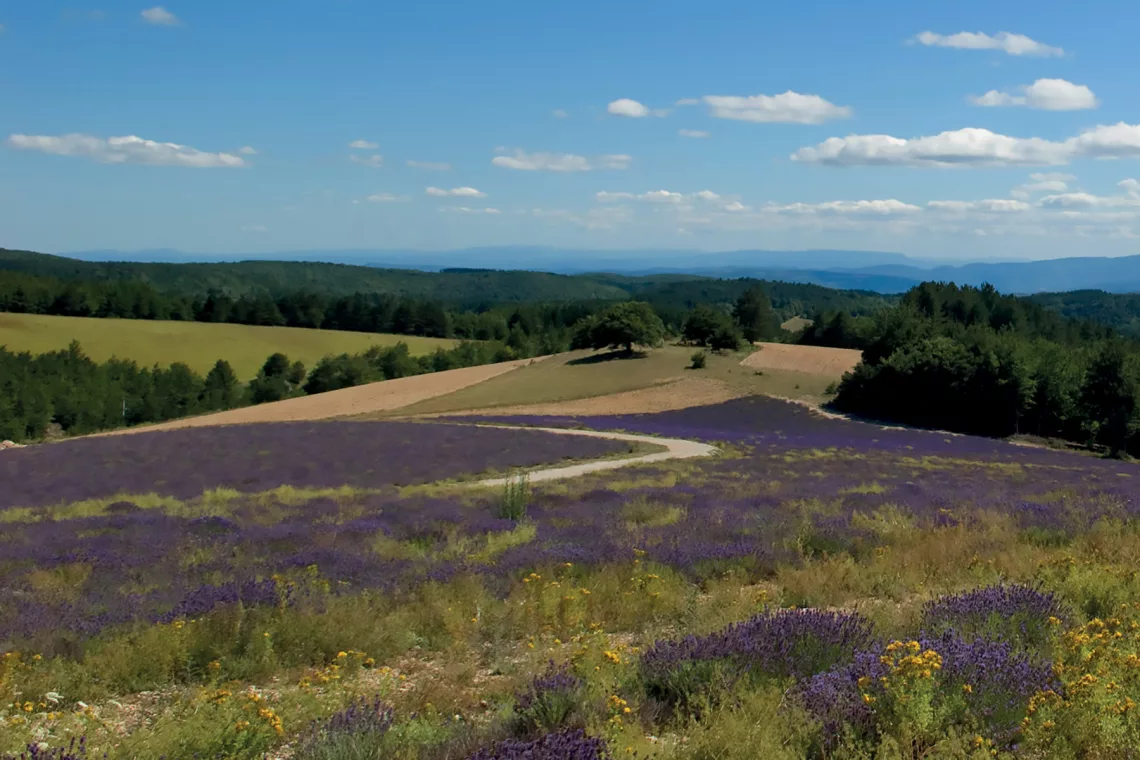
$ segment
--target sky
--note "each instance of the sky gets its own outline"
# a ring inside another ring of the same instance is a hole
[[[1140,49],[1135,43],[1140,4],[1125,2],[1002,1],[912,2],[598,2],[294,0],[93,1],[88,5],[0,0],[0,246],[54,252],[172,248],[205,254],[327,249],[452,249],[505,244],[588,249],[667,248],[698,250],[880,250],[945,260],[1140,254]]]

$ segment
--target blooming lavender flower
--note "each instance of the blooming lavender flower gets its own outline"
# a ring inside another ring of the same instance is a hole
[[[493,747],[481,750],[469,756],[467,760],[608,760],[610,755],[604,740],[600,738],[587,736],[583,730],[573,730],[551,733],[532,741],[507,740]]]
[[[24,752],[19,755],[0,755],[0,760],[87,760],[88,756],[86,745],[86,737],[72,739],[67,746],[62,747],[41,749],[39,744],[29,744]]]
[[[571,724],[584,722],[582,706],[584,682],[572,672],[568,665],[557,666],[551,661],[545,672],[533,678],[524,689],[516,693],[514,708],[519,730],[527,734],[536,730],[543,733],[569,728]]]
[[[871,625],[858,614],[805,609],[801,610],[784,610],[758,615],[707,636],[690,636],[674,641],[658,641],[641,657],[641,671],[650,695],[668,702],[690,704],[694,698],[704,695],[714,686],[726,686],[743,677],[784,679],[790,677],[801,679],[851,660],[857,652],[867,648],[871,640]]]
[[[1066,618],[1064,607],[1053,594],[1034,587],[1015,584],[1001,584],[956,594],[943,596],[929,602],[923,608],[923,629],[927,635],[934,636],[953,630],[962,637],[982,637],[1006,642],[1023,649],[1038,648],[1047,642],[1057,625]]]

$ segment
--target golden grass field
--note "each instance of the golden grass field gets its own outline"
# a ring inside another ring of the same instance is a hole
[[[174,321],[127,320],[0,313],[0,345],[11,351],[41,353],[66,348],[72,340],[78,340],[86,354],[98,362],[115,357],[134,360],[144,366],[163,365],[182,361],[204,375],[219,358],[229,361],[240,378],[250,380],[271,353],[280,352],[311,367],[321,358],[329,354],[360,353],[374,345],[389,346],[404,340],[413,354],[425,354],[441,346],[447,348],[455,345],[455,341],[419,337],[282,327],[269,327]]]

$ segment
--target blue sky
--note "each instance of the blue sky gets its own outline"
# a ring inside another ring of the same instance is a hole
[[[103,0],[86,5],[0,0],[0,245],[50,251],[169,248],[208,253],[359,248],[445,249],[506,243],[592,248],[792,249],[823,248],[890,250],[937,258],[1017,258],[1140,253],[1140,54],[1134,44],[1140,6],[1125,2],[1002,1],[836,3],[678,2],[369,2],[365,0],[170,0],[165,5]]]

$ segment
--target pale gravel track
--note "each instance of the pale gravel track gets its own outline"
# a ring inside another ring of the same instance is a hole
[[[658,452],[621,459],[604,460],[554,468],[543,469],[526,473],[530,483],[563,479],[630,466],[680,459],[707,457],[715,455],[719,450],[714,446],[691,440],[662,438],[652,436],[585,430],[521,426],[477,425],[481,427],[497,427],[510,429],[538,431],[559,435],[573,435],[622,441],[646,443],[665,447],[666,451]],[[476,482],[473,486],[486,487],[500,487],[506,484],[510,478],[494,478]]]

